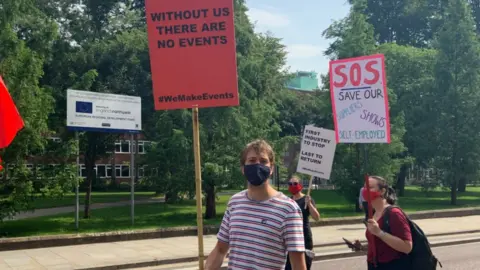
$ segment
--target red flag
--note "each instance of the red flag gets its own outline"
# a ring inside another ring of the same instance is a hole
[[[24,127],[24,123],[15,105],[1,76],[0,77],[0,149],[8,147],[15,137],[18,132]],[[4,169],[0,164],[0,170]]]
[[[18,132],[24,127],[24,123],[11,97],[3,80],[0,75],[0,149],[8,147],[15,137]]]

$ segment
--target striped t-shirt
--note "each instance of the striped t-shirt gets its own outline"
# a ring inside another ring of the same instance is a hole
[[[228,203],[218,235],[218,240],[229,244],[230,249],[229,258],[228,269],[233,270],[241,269],[250,270],[283,270],[285,266],[286,260],[287,252],[305,252],[304,242],[302,212],[296,202],[281,193],[277,196],[265,201],[260,202],[249,199],[246,190],[234,195]]]

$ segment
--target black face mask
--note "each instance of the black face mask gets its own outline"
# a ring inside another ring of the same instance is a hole
[[[260,164],[253,164],[249,165],[245,165],[244,168],[244,174],[250,184],[254,186],[259,186],[263,184],[269,178],[271,171],[270,167]]]

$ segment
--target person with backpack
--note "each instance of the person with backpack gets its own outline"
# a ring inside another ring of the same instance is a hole
[[[369,187],[363,189],[362,194],[363,198],[368,198],[370,192],[371,203],[375,213],[372,218],[366,222],[367,227],[366,236],[368,243],[367,261],[369,270],[402,270],[411,269],[411,261],[408,255],[412,250],[413,247],[412,234],[409,221],[407,217],[399,207],[390,207],[395,205],[397,199],[395,190],[389,186],[386,180],[378,176],[369,176]],[[384,220],[388,219],[388,233],[385,229],[385,225]]]

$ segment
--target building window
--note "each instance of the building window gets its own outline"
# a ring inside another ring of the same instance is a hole
[[[144,154],[145,152],[145,142],[143,141],[141,142],[139,142],[139,146],[138,151],[140,154]]]
[[[106,177],[112,177],[112,166],[110,165],[106,165]]]
[[[119,141],[115,142],[115,153],[130,153],[130,142],[128,141]]]
[[[144,177],[144,170],[145,170],[143,166],[141,167],[139,167],[138,170],[138,177]]]
[[[57,137],[50,137],[50,140],[54,141],[52,142],[60,143],[61,142],[61,138]]]
[[[128,165],[116,165],[115,168],[115,173],[116,177],[122,178],[126,178],[130,177],[130,166]]]
[[[121,176],[122,177],[130,177],[130,166],[122,165]]]
[[[138,151],[139,154],[144,154],[145,152],[145,146],[146,142],[144,141],[139,141],[138,144],[138,148],[136,148],[136,142],[133,142],[133,150],[132,150],[135,154]]]
[[[121,151],[121,142],[115,142],[115,153],[120,153]]]
[[[144,154],[145,152],[145,142],[143,141],[139,141],[138,144],[138,149],[137,149],[139,154]]]
[[[80,177],[85,178],[87,175],[86,167],[85,165],[81,165],[80,168]]]
[[[116,165],[115,168],[115,176],[117,177],[121,177],[121,165]]]
[[[80,165],[80,177],[85,178],[87,177],[87,172],[85,164],[81,164],[83,165]],[[96,166],[92,169],[94,169],[94,174],[97,175],[97,168]]]
[[[96,166],[97,170],[97,177],[103,178],[106,177],[106,165],[98,165]]]
[[[121,146],[121,153],[130,153],[130,142],[128,141],[122,141]]]

